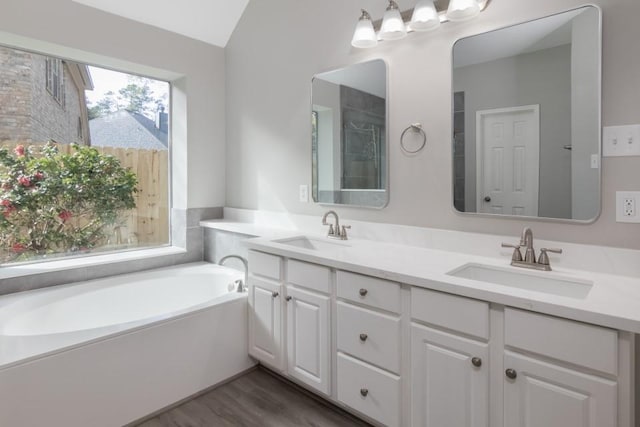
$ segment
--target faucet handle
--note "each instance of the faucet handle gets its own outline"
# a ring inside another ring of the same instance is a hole
[[[545,265],[549,265],[550,263],[549,258],[547,253],[549,252],[558,254],[562,254],[563,250],[561,249],[545,248],[541,248],[540,251],[540,255],[538,260],[538,264]]]
[[[502,242],[501,247],[506,248],[512,248],[514,249],[512,257],[512,262],[516,261],[518,262],[523,260],[522,255],[520,249],[520,245],[516,244],[503,243]]]
[[[341,227],[340,238],[343,240],[348,240],[347,229],[351,229],[351,226],[349,225],[344,225]]]

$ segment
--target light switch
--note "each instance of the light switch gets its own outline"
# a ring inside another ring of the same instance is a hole
[[[300,185],[299,188],[299,201],[303,203],[305,203],[309,202],[308,185]]]
[[[603,156],[606,157],[633,156],[640,156],[640,125],[628,125],[626,126],[616,126],[604,127],[603,132]]]

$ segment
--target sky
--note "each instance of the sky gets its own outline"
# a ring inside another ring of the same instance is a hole
[[[94,85],[94,89],[90,91],[85,91],[86,97],[90,105],[95,105],[96,102],[103,98],[108,91],[112,91],[117,94],[120,89],[126,87],[129,82],[129,74],[109,70],[99,67],[89,66],[89,71]],[[168,103],[169,84],[165,82],[149,79],[152,83],[150,85],[154,97],[160,98],[165,94]]]

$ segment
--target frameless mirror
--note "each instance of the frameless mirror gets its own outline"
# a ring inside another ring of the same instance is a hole
[[[387,74],[386,63],[382,60],[374,60],[315,75],[312,81],[312,194],[315,202],[323,204],[334,204],[376,208],[383,208],[388,203],[387,120]]]
[[[453,49],[453,201],[455,209],[461,212],[588,221],[594,220],[600,212],[600,164],[601,24],[600,11],[597,7],[587,6],[518,25],[459,40]]]

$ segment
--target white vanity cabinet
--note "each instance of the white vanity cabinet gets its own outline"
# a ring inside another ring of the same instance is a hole
[[[625,367],[618,367],[618,332],[610,329],[510,308],[504,310],[505,317],[504,386],[504,425],[516,427],[539,427],[556,426],[569,427],[618,426],[618,376]],[[619,397],[627,400],[628,395]]]
[[[283,370],[282,325],[282,297],[283,287],[280,282],[281,278],[282,261],[280,257],[253,251],[251,251],[249,257],[250,273],[248,286],[249,298],[249,354],[269,366],[277,370]]]
[[[249,256],[249,353],[262,363],[334,403],[379,426],[424,427],[634,427],[634,358],[635,336],[631,333],[416,286],[409,285],[252,250]]]
[[[286,261],[281,257],[250,250],[249,257],[250,274],[249,281],[249,354],[264,364],[278,371],[283,372],[300,382],[326,395],[331,393],[331,367],[330,278],[331,270],[327,267],[291,260]]]
[[[336,324],[337,344],[337,398],[339,402],[387,426],[400,426],[402,417],[401,412],[401,361],[402,351],[401,284],[371,277],[338,270],[336,274],[337,300],[336,304],[337,320]]]
[[[325,267],[292,260],[287,261],[286,309],[287,373],[294,378],[303,383],[326,395],[330,395],[331,391],[330,370],[331,363],[330,318],[331,300],[329,295],[330,289],[330,270]]]
[[[489,396],[489,305],[483,302],[413,287],[411,298],[412,331],[411,342],[411,386],[412,404],[411,425],[415,427],[441,427],[445,426],[468,427],[489,427]]]

